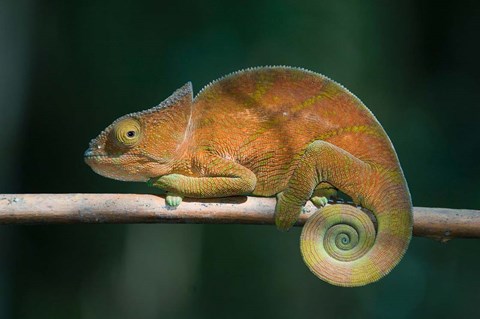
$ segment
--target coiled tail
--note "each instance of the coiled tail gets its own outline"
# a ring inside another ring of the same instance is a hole
[[[402,195],[402,190],[398,189],[399,193],[390,192],[392,196],[380,197],[371,205],[377,223],[376,227],[369,215],[360,209],[349,205],[339,204],[330,205],[319,210],[310,217],[304,227],[301,236],[301,250],[304,261],[312,272],[321,279],[333,285],[348,287],[362,286],[377,281],[391,271],[399,262],[407,249],[412,234],[412,210],[407,189]]]

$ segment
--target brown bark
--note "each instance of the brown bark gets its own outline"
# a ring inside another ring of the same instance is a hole
[[[65,224],[88,223],[187,223],[210,224],[274,224],[273,213],[275,205],[275,198],[245,197],[237,197],[202,200],[187,199],[176,209],[166,207],[164,198],[156,195],[130,194],[0,194],[0,224]],[[474,210],[414,207],[414,235],[428,237],[443,241],[458,237],[465,238],[480,238],[480,211]],[[309,202],[296,225],[301,226],[316,209]]]

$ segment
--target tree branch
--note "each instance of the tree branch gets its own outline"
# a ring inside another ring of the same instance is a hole
[[[202,200],[187,199],[176,209],[168,208],[163,197],[154,195],[132,194],[0,194],[0,224],[66,224],[89,223],[187,223],[210,224],[274,224],[273,212],[275,205],[275,198],[245,197],[236,197]],[[428,237],[443,241],[458,237],[465,238],[480,238],[480,211],[474,210],[414,207],[414,235]],[[316,209],[312,204],[308,203],[296,226],[302,226],[308,218]]]

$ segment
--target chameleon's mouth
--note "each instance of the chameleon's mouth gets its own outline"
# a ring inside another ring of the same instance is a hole
[[[87,165],[96,173],[103,176],[117,180],[124,181],[146,182],[150,178],[147,172],[139,171],[139,166],[131,165],[133,163],[140,157],[133,155],[125,157],[113,157],[106,154],[101,154],[95,153],[88,149],[84,154],[84,159]]]
[[[110,158],[111,157],[106,154],[102,154],[97,152],[95,152],[90,148],[88,148],[84,153],[84,159],[87,164],[93,163],[96,162],[100,162],[106,160]]]
[[[84,156],[85,158],[98,157],[103,157],[107,155],[103,154],[100,154],[96,153],[90,148],[89,148],[84,152]]]

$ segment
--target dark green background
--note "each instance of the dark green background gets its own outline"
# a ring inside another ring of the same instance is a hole
[[[83,162],[82,155],[90,140],[119,115],[153,106],[191,79],[196,93],[210,81],[232,71],[251,66],[283,64],[308,68],[337,80],[361,98],[383,124],[398,151],[416,206],[480,208],[479,131],[479,7],[474,2],[458,1],[308,1],[131,1],[0,0],[0,162],[0,192],[14,193],[125,192],[150,192],[145,185],[118,182],[96,175]],[[285,234],[267,226],[135,225],[82,225],[74,226],[1,226],[0,231],[0,318],[374,318],[459,318],[480,316],[480,240],[454,240],[446,244],[415,237],[405,258],[384,280],[366,287],[353,289],[335,288],[317,279],[304,267],[298,248],[299,228]]]

